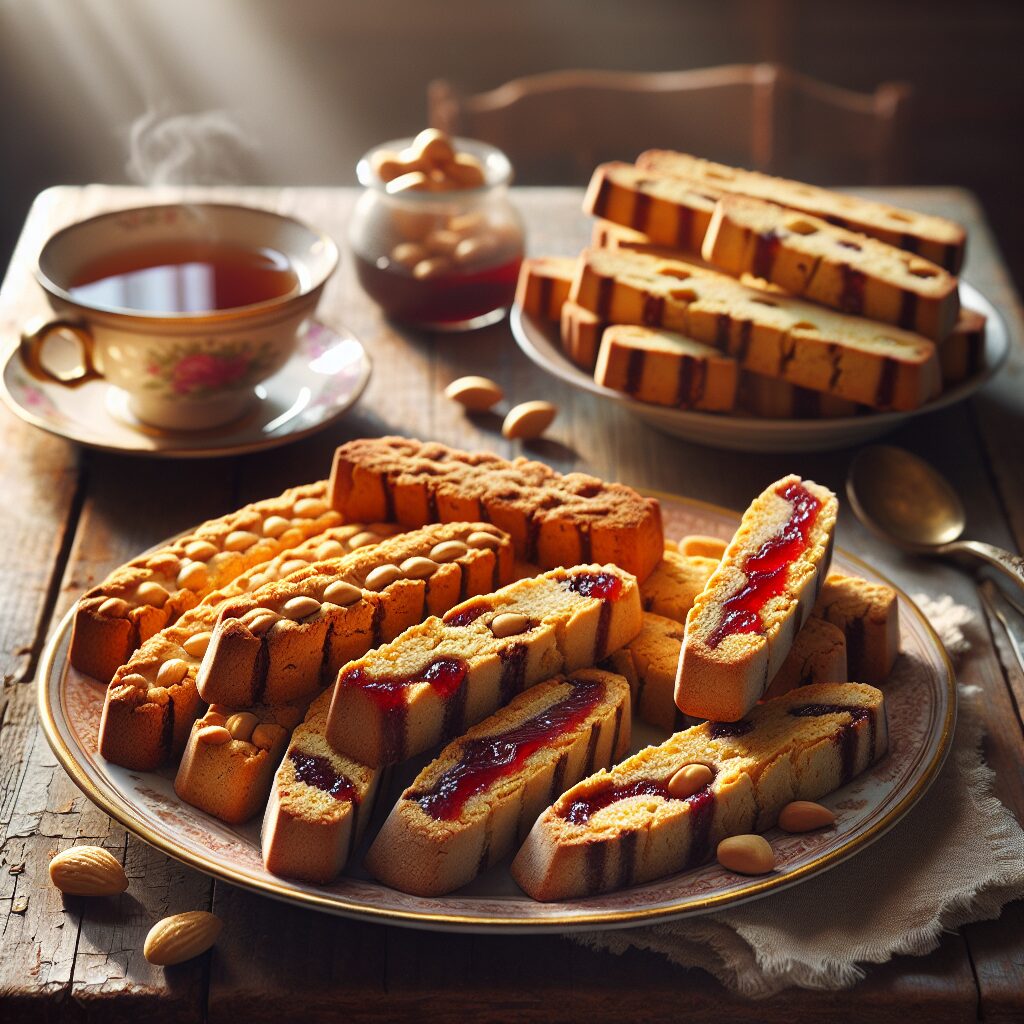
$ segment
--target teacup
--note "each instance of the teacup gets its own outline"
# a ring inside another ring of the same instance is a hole
[[[254,208],[208,203],[178,203],[112,212],[81,221],[55,233],[42,248],[35,273],[57,318],[25,330],[19,353],[28,372],[42,381],[73,387],[100,378],[128,393],[131,411],[141,422],[164,429],[195,430],[217,426],[239,417],[255,399],[254,385],[274,374],[293,354],[301,325],[314,312],[326,281],[338,264],[338,248],[330,238],[289,217]],[[72,335],[81,347],[81,366],[78,373],[59,375],[43,364],[43,347],[55,334]]]

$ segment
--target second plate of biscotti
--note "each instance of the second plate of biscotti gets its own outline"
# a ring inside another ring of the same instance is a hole
[[[1009,353],[1009,337],[1005,322],[993,304],[973,286],[961,280],[960,291],[964,305],[985,315],[987,319],[983,356],[976,371],[917,410],[862,413],[858,415],[827,418],[768,418],[676,408],[643,402],[596,383],[594,377],[572,363],[562,351],[558,323],[528,314],[518,303],[509,314],[512,333],[522,351],[541,368],[573,386],[619,404],[644,421],[667,434],[714,447],[733,450],[771,452],[827,451],[862,443],[888,433],[912,417],[945,408],[970,397],[1004,365]]]

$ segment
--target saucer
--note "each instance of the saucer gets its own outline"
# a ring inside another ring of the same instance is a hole
[[[256,401],[239,419],[214,429],[191,432],[170,431],[145,425],[130,412],[128,394],[100,380],[72,389],[37,381],[26,373],[15,348],[4,365],[0,395],[16,415],[34,426],[89,447],[107,451],[163,457],[196,458],[246,453],[276,447],[302,438],[329,425],[356,402],[369,379],[371,364],[363,345],[349,332],[311,319],[302,326],[294,353],[279,371],[254,389]]]

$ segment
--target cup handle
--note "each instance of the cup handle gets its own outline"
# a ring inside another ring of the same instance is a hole
[[[79,322],[63,319],[55,319],[22,334],[19,347],[19,354],[26,371],[37,380],[74,388],[93,380],[102,379],[103,374],[96,369],[93,360],[94,340],[88,328]],[[64,377],[58,376],[43,365],[42,358],[43,349],[47,340],[59,330],[72,335],[79,343],[82,360],[82,368],[77,374]]]

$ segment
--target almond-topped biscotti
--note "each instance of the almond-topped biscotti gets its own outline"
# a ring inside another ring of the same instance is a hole
[[[329,493],[332,506],[348,519],[393,520],[411,527],[433,522],[488,520],[511,535],[518,558],[545,568],[594,562],[612,562],[643,580],[662,556],[663,540],[660,508],[656,500],[643,497],[629,487],[582,473],[561,474],[541,463],[519,458],[510,462],[490,453],[466,453],[439,444],[398,437],[350,441],[336,450]],[[366,509],[382,510],[380,515],[365,516]]]
[[[750,288],[729,277],[683,263],[625,251],[587,250],[582,256],[569,298],[609,322],[664,327],[713,346],[735,358],[741,368],[880,409],[916,409],[938,394],[941,382],[935,344],[919,335],[833,311],[794,298]]]
[[[228,823],[241,824],[253,817],[264,808],[274,773],[280,761],[291,731],[304,715],[307,706],[301,702],[276,708],[259,706],[238,711],[215,704],[194,723],[174,783],[175,792],[186,802]]]
[[[758,200],[726,195],[717,204],[703,243],[702,254],[705,261],[738,277],[745,273],[783,287],[784,291],[847,313],[894,325],[939,341],[951,332],[959,311],[957,279],[942,267],[876,239],[831,224],[821,219]]]
[[[473,599],[406,631],[391,643],[346,666],[338,675],[326,733],[333,747],[361,763],[376,765],[400,762],[464,731],[509,701],[523,689],[556,674],[591,667],[634,637],[640,628],[640,600],[635,578],[615,566],[590,565],[549,571],[541,576],[519,581],[489,595]]]
[[[562,305],[567,298],[575,271],[576,257],[532,257],[523,260],[517,285],[516,302],[528,315],[557,322],[560,318]]]
[[[75,668],[106,683],[139,645],[198,603],[206,594],[224,585],[252,567],[341,522],[341,517],[324,502],[327,486],[324,481],[289,489],[278,497],[248,505],[236,512],[202,524],[189,534],[151,554],[139,557],[114,571],[100,585],[89,590],[77,603],[69,659]]]
[[[100,755],[114,763],[137,770],[152,770],[181,754],[201,704],[195,678],[223,605],[267,584],[282,579],[316,561],[338,557],[348,551],[374,544],[398,531],[392,524],[375,523],[372,530],[365,524],[354,523],[330,528],[267,562],[251,568],[221,588],[207,594],[197,606],[185,612],[177,621],[146,640],[116,672],[106,692],[99,734]]]
[[[676,704],[687,715],[721,721],[736,721],[760,700],[788,655],[792,642],[810,613],[829,568],[838,503],[834,494],[825,487],[792,475],[773,483],[750,504],[721,562],[686,616],[686,634],[676,682]]]
[[[421,896],[443,895],[469,883],[479,872],[505,858],[525,837],[540,813],[567,788],[592,772],[620,760],[628,750],[630,729],[630,692],[626,679],[609,672],[587,669],[535,685],[449,745],[413,781],[392,810],[366,856],[366,866],[374,877],[395,889]]]
[[[315,563],[285,580],[268,584],[221,606],[219,616],[195,682],[203,699],[236,707],[259,703],[278,704],[310,696],[332,681],[341,666],[431,615],[440,614],[472,595],[488,593],[513,580],[514,558],[509,536],[490,523],[447,523],[428,526],[352,552],[341,558]]]
[[[647,748],[607,772],[599,772],[568,790],[539,818],[512,864],[513,878],[532,898],[545,901],[579,898],[630,886],[694,867],[710,858],[723,837],[772,828],[783,806],[794,800],[817,800],[844,785],[883,756],[889,743],[883,693],[870,686],[847,683],[806,686],[755,708],[742,722],[726,725],[710,721],[678,733],[659,746]],[[710,782],[693,794],[673,797],[672,777],[682,768],[694,763],[708,766],[714,772]]]
[[[746,196],[764,200],[818,217],[830,223],[862,233],[919,255],[956,274],[963,261],[966,239],[964,228],[952,221],[803,183],[727,166],[686,154],[662,150],[650,150],[640,155],[636,162],[638,170],[644,174],[674,178],[691,190],[705,188],[718,192]]]
[[[724,412],[732,409],[736,401],[739,373],[737,362],[711,346],[693,340],[675,332],[630,325],[612,325],[604,330],[594,376],[598,384],[623,392],[638,400],[671,407]]]
[[[663,246],[698,256],[715,204],[720,196],[720,191],[705,185],[695,186],[647,173],[630,164],[613,162],[599,165],[593,173],[583,204],[584,211],[604,220],[628,227],[642,234],[656,246]]]
[[[265,867],[274,874],[322,884],[330,882],[342,871],[359,841],[371,816],[381,777],[381,771],[355,762],[334,750],[324,736],[331,695],[326,690],[311,705],[304,721],[294,730],[287,750],[273,780],[262,829],[262,854]]]
[[[948,385],[956,384],[979,372],[984,362],[985,342],[987,318],[982,313],[969,309],[961,308],[957,322],[948,337],[939,344],[939,356],[942,372],[943,382]]]

